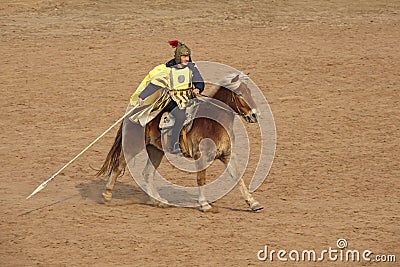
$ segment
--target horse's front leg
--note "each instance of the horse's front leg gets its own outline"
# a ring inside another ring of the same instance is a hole
[[[146,184],[145,185],[145,192],[147,193],[151,200],[152,205],[162,207],[168,205],[168,201],[160,196],[154,182],[154,178],[156,170],[151,162],[150,158],[146,164],[145,168],[142,173]]]
[[[204,212],[208,211],[213,208],[212,207],[208,202],[205,196],[204,191],[204,187],[206,179],[205,180],[206,170],[202,170],[202,171],[197,172],[197,183],[199,187],[199,195],[198,202],[200,206],[200,210]]]
[[[196,166],[199,171],[197,173],[197,182],[199,190],[199,195],[198,202],[200,206],[200,210],[204,212],[208,211],[213,208],[212,207],[207,200],[204,193],[204,186],[206,183],[206,169],[204,169],[204,167],[206,163],[205,157],[201,157],[200,153],[194,155],[194,159],[196,160]]]
[[[148,155],[149,157],[146,163],[146,165],[142,173],[146,184],[145,192],[150,196],[153,205],[163,207],[168,205],[168,201],[160,196],[154,182],[154,178],[156,170],[159,166],[164,155],[163,152],[151,145],[148,145],[147,148]]]
[[[256,200],[254,198],[249,192],[242,178],[240,178],[239,183],[239,189],[244,197],[247,204],[248,204],[252,211],[258,211],[263,209],[263,206]]]
[[[253,211],[258,211],[264,208],[263,207],[258,201],[257,202],[254,198],[250,193],[247,188],[242,178],[240,178],[238,183],[239,189],[246,202]],[[226,158],[223,161],[227,168],[228,172],[233,180],[236,181],[238,177],[238,175],[236,157],[234,154],[231,154],[230,161]]]

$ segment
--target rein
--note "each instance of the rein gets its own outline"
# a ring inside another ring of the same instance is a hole
[[[231,101],[235,104],[236,108],[239,111],[233,111],[232,109],[230,110],[217,104],[210,101],[209,103],[221,109],[235,114],[236,115],[246,115],[243,112],[242,113],[238,107],[236,96],[236,94],[232,91],[231,90],[232,95],[231,96]],[[200,93],[200,95],[207,98],[213,99],[215,99],[207,95]]]

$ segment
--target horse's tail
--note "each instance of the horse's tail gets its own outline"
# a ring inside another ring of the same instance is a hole
[[[113,144],[101,168],[97,173],[96,176],[106,175],[110,176],[113,171],[117,169],[120,165],[121,156],[122,150],[122,132],[123,124],[122,122],[118,131]]]

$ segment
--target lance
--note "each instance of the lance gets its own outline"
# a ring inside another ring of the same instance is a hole
[[[136,106],[135,106],[126,113],[113,124],[105,131],[92,142],[85,148],[66,164],[48,179],[45,181],[34,190],[26,199],[30,198],[46,187],[48,183],[49,183],[60,173],[79,157],[98,141],[100,139],[105,135],[113,128],[128,116],[132,113],[132,111],[136,109],[139,105],[138,103]]]

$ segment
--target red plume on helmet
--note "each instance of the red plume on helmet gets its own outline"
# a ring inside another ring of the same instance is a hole
[[[167,42],[171,45],[172,48],[176,48],[178,46],[179,42],[178,40],[172,40]]]

